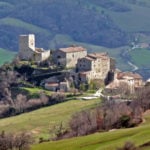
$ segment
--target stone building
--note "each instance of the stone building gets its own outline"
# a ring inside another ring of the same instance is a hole
[[[59,86],[59,84],[55,82],[52,83],[52,82],[48,83],[45,83],[45,89],[52,91],[56,91],[55,92],[58,90]]]
[[[134,93],[136,89],[143,87],[144,84],[142,76],[136,73],[128,72],[120,72],[115,75],[115,80],[113,80],[117,83],[118,87],[123,83],[126,83],[128,86],[128,90],[129,88],[130,93]]]
[[[96,79],[100,79],[104,80],[108,77],[108,73],[110,72],[114,72],[115,68],[115,60],[108,56],[108,53],[91,53],[93,54],[89,54],[85,57],[80,59],[79,58],[76,66],[77,68],[78,73],[79,71],[79,76],[80,80],[84,82],[88,80]]]
[[[20,35],[19,42],[19,55],[18,55],[21,60],[26,60],[30,61],[29,60],[37,61],[41,62],[39,61],[43,61],[49,58],[50,56],[50,50],[47,50],[47,51],[42,48],[36,48],[35,45],[35,38],[34,34],[30,34],[28,35]]]
[[[51,91],[55,91],[68,92],[70,90],[70,86],[68,81],[65,81],[61,82],[46,82],[44,86],[44,88]]]
[[[136,73],[128,72],[116,72],[115,74],[114,81],[107,86],[106,89],[112,89],[110,90],[119,89],[129,90],[130,93],[133,93],[138,89],[142,88],[144,86],[144,82],[142,76]]]
[[[61,49],[54,51],[52,57],[53,57],[53,61],[59,66],[67,67],[68,68],[72,68],[74,67],[75,69],[78,59],[81,58],[85,57],[87,54],[87,50],[85,48],[81,47],[76,47],[72,46],[74,47],[63,48],[59,48]]]

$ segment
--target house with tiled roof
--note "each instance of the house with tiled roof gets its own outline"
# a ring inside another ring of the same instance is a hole
[[[77,64],[76,68],[77,66],[77,70],[79,73],[79,75],[82,81],[95,79],[100,79],[105,80],[107,77],[109,72],[112,71],[112,73],[115,69],[115,62],[113,58],[109,57],[108,53],[90,53],[92,54],[88,54],[87,56],[80,59],[79,58]],[[83,73],[85,78],[83,80]]]
[[[72,47],[62,48],[61,48],[53,52],[53,55],[52,55],[54,63],[58,66],[61,66],[69,68],[75,68],[77,63],[78,59],[85,57],[87,54],[87,50],[85,48],[78,46],[70,46]]]
[[[116,72],[115,74],[114,81],[107,86],[106,88],[109,89],[114,89],[122,87],[120,86],[125,86],[129,89],[130,93],[134,93],[136,89],[138,89],[144,86],[144,82],[142,76],[140,74],[131,72]]]

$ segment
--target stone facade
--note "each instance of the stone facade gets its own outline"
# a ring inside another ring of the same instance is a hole
[[[115,72],[115,74],[114,81],[107,86],[106,85],[106,89],[110,89],[115,90],[113,89],[118,89],[122,88],[121,89],[125,88],[126,90],[126,88],[131,92],[129,93],[134,93],[136,89],[142,88],[144,85],[143,79],[139,74],[130,72]]]
[[[112,71],[112,73],[115,69],[115,63],[114,59],[110,58],[107,53],[91,53],[93,54],[89,54],[85,57],[80,59],[78,59],[77,67],[76,65],[77,69],[77,70],[79,73],[80,71],[79,76],[81,80],[82,81],[96,79],[100,79],[105,80],[107,77],[109,72]]]
[[[37,61],[41,62],[39,61],[43,61],[49,58],[50,56],[50,50],[46,51],[44,49],[40,48],[36,48],[35,45],[35,38],[34,34],[31,34],[27,35],[20,35],[19,42],[19,57],[21,60],[25,60],[29,61],[30,60]]]
[[[68,81],[63,81],[65,82],[46,82],[44,87],[46,87],[44,88],[51,91],[55,91],[68,92],[70,90],[70,86]]]
[[[115,75],[115,79],[114,82],[116,82],[118,86],[119,87],[122,83],[126,83],[127,84],[129,89],[131,93],[134,93],[137,88],[139,88],[143,87],[144,83],[142,78],[139,74],[130,72],[120,72]]]
[[[58,50],[54,51],[52,57],[53,57],[53,61],[59,66],[61,66],[69,68],[73,68],[74,67],[75,69],[78,59],[85,57],[87,54],[87,50],[85,48],[81,47],[69,47],[67,48],[61,48]]]

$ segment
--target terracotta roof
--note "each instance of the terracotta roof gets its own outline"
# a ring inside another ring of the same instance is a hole
[[[102,53],[94,53],[88,54],[89,57],[96,58],[104,58],[108,57],[108,53],[106,52]]]
[[[65,48],[60,48],[59,50],[64,52],[67,53],[78,52],[82,51],[86,51],[86,49],[82,47],[69,47]]]
[[[88,56],[85,56],[87,57],[83,57],[86,59],[92,61],[96,60]]]
[[[127,77],[131,77],[135,79],[142,79],[142,76],[136,73],[128,72],[121,72],[117,74],[117,78],[120,79],[121,79],[126,76]]]
[[[44,85],[49,86],[50,86],[53,87],[51,86],[55,87],[59,85],[58,83],[47,83]]]

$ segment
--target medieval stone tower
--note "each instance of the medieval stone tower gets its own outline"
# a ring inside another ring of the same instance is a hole
[[[33,57],[33,53],[35,50],[35,38],[34,34],[30,34],[28,35],[20,35],[19,40],[19,55],[20,59],[29,60]]]
[[[39,48],[35,47],[35,38],[34,34],[30,34],[28,35],[20,35],[19,40],[19,52],[18,57],[19,55],[20,60],[24,60],[28,61],[32,60],[33,61],[40,62],[46,60],[50,57],[50,50],[44,50],[43,48]]]

